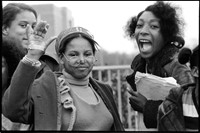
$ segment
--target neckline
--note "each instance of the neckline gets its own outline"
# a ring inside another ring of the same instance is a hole
[[[68,83],[72,85],[79,86],[88,86],[89,82],[89,75],[86,77],[82,79],[77,79],[72,76],[63,69],[63,71],[62,72]]]
[[[100,104],[100,98],[93,88],[91,84],[89,84],[88,88],[89,86],[97,99],[97,102],[95,103],[89,103],[81,97],[74,91],[73,92],[73,88],[71,91],[80,99],[82,100],[80,101],[82,101],[89,105],[95,106]]]

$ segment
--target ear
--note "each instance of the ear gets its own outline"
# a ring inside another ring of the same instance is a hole
[[[194,66],[191,71],[194,77],[199,77],[199,72],[198,67]]]
[[[64,64],[64,62],[61,58],[60,63],[60,64]]]
[[[59,60],[60,64],[64,65],[62,64],[64,64],[63,57],[61,56],[59,56]]]
[[[8,27],[4,26],[2,26],[2,34],[6,36],[8,35]]]

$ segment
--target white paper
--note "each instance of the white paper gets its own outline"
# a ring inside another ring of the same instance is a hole
[[[156,100],[164,100],[167,95],[169,94],[169,90],[173,88],[174,87],[179,87],[179,83],[178,85],[176,81],[173,77],[168,77],[164,78],[154,75],[146,73],[136,72],[135,78],[135,82],[137,89],[137,91],[144,95],[147,99]]]
[[[163,78],[155,75],[145,73],[137,72],[136,73],[135,78],[135,82],[137,89],[137,91],[144,95],[149,101],[149,99],[154,100],[164,100],[167,95],[169,94],[169,90],[173,88],[173,87],[177,87],[180,85],[178,84],[177,84],[176,80],[172,77]],[[143,114],[138,112],[138,125],[139,131],[157,131],[157,129],[153,128],[147,129],[143,121]]]

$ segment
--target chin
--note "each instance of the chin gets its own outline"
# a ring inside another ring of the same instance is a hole
[[[151,58],[152,56],[152,54],[148,54],[140,53],[141,57],[147,59]]]

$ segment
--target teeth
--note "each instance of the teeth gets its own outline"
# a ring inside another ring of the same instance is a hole
[[[145,40],[140,40],[140,42],[149,42],[151,41]]]

